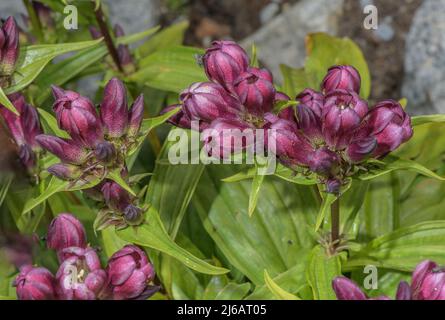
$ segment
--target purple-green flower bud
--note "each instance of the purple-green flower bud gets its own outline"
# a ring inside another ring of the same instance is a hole
[[[136,137],[139,133],[143,118],[144,114],[144,98],[142,94],[136,98],[136,99],[131,106],[129,114],[128,129],[127,135],[131,137]]]
[[[411,289],[410,285],[405,281],[401,281],[398,286],[398,288],[396,294],[396,300],[412,300],[412,296]]]
[[[398,148],[403,143],[407,141],[412,137],[413,133],[410,116],[405,112],[400,104],[393,100],[387,100],[379,103],[373,108],[370,110],[366,120],[370,132],[377,140],[377,146],[373,153],[373,157],[382,157]]]
[[[144,217],[143,214],[142,209],[131,204],[125,208],[123,213],[125,222],[126,222],[130,225],[140,225],[143,221]]]
[[[318,117],[322,117],[322,111],[324,102],[324,98],[323,94],[309,88],[307,88],[297,95],[296,100],[310,108]]]
[[[332,151],[327,148],[321,148],[306,154],[309,162],[309,166],[312,171],[320,175],[326,176],[328,177],[334,174],[340,162],[340,158],[336,153]]]
[[[86,248],[87,245],[85,228],[79,220],[71,214],[67,213],[61,213],[54,219],[53,219],[48,228],[47,239],[47,247],[56,251],[59,257],[59,261],[62,262],[62,250],[71,247],[75,247]]]
[[[353,136],[354,132],[359,126],[362,120],[368,112],[368,107],[367,102],[361,99],[355,92],[342,90],[336,90],[329,93],[326,97],[322,112],[322,116],[323,124],[322,129],[326,142],[329,146],[338,150],[342,150],[346,148]]]
[[[51,15],[52,14],[52,10],[50,8],[39,1],[32,1],[32,5],[37,15],[42,26],[43,27],[47,30],[53,30],[55,27],[55,22]]]
[[[19,31],[15,20],[11,15],[4,23],[2,27],[3,41],[2,39],[3,44],[0,51],[0,77],[12,75],[14,71],[15,67],[19,54]]]
[[[94,300],[106,296],[107,284],[107,274],[101,267],[100,261],[98,256],[94,249],[90,248],[70,247],[62,250],[63,258],[63,262],[60,266],[56,276],[57,285],[56,290],[59,299],[66,300]]]
[[[132,203],[131,195],[124,189],[120,185],[113,181],[109,180],[104,183],[101,190],[104,196],[105,202],[110,209],[123,213],[126,207]]]
[[[391,300],[386,296],[381,296],[373,298],[368,298],[365,293],[361,290],[357,284],[351,280],[342,276],[340,276],[335,278],[332,282],[333,288],[338,300]]]
[[[235,91],[237,94],[241,103],[245,106],[248,112],[257,115],[261,115],[272,110],[276,92],[273,82],[272,74],[267,69],[249,68],[244,72],[235,80],[234,85]]]
[[[41,267],[37,268],[29,265],[22,267],[19,274],[13,283],[16,287],[17,298],[20,300],[53,300],[56,298],[55,289],[55,281],[54,277],[51,272],[46,269]]]
[[[126,90],[122,82],[116,78],[112,78],[105,87],[102,102],[100,106],[100,117],[105,134],[113,138],[118,138],[125,134],[127,128],[129,116],[126,93]]]
[[[148,285],[154,278],[155,272],[144,251],[133,245],[128,245],[123,248],[112,255],[108,262],[107,271],[109,281],[112,288],[112,297],[116,300],[120,300],[137,299],[147,289]]]
[[[101,125],[94,106],[90,100],[73,91],[66,91],[53,85],[52,87],[54,96],[56,100],[53,106],[53,110],[55,111],[59,127],[68,132],[73,140],[86,147],[94,148],[97,143],[102,140],[103,136]]]
[[[81,175],[82,173],[79,167],[74,165],[63,163],[58,163],[51,166],[47,169],[48,172],[53,175],[62,180],[70,181],[78,179]]]
[[[323,81],[321,87],[323,92],[328,93],[338,89],[353,91],[358,94],[360,93],[361,82],[361,78],[359,73],[354,67],[347,65],[342,66],[334,66],[329,68],[328,72]]]
[[[232,83],[245,71],[246,71],[249,65],[249,59],[245,50],[233,41],[215,41],[209,49],[208,48],[203,58],[203,60],[205,71],[209,79],[218,83],[228,89],[232,88]]]
[[[358,132],[358,136],[354,136],[351,142],[346,149],[345,155],[348,161],[352,163],[359,163],[369,158],[375,149],[377,145],[377,141],[375,137],[371,135],[369,136],[362,136]]]
[[[201,120],[209,123],[219,118],[233,118],[241,112],[242,106],[238,100],[230,94],[220,85],[216,83],[206,82],[202,83],[194,83],[187,89],[181,93],[180,98],[183,104],[184,111],[191,120]]]
[[[37,141],[42,148],[48,151],[58,157],[62,162],[67,163],[80,165],[87,159],[88,153],[86,149],[78,145],[75,141],[61,138],[54,136],[43,134],[36,137]]]
[[[326,188],[326,192],[329,193],[336,195],[338,195],[340,194],[341,186],[342,184],[340,183],[342,182],[337,179],[328,179],[325,184]]]
[[[106,141],[105,141],[98,143],[94,151],[97,160],[101,161],[102,163],[109,164],[113,162],[116,158],[117,154],[116,149],[113,144]]]
[[[19,147],[18,154],[21,162],[27,169],[32,170],[35,166],[37,162],[36,155],[33,151],[29,145],[25,144],[20,146]]]

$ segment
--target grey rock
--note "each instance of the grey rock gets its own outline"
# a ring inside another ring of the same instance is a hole
[[[302,0],[286,10],[281,14],[276,17],[252,35],[242,41],[242,45],[249,51],[253,43],[258,47],[258,57],[272,72],[276,79],[280,80],[281,76],[279,66],[282,63],[295,67],[299,67],[303,66],[305,57],[305,38],[308,33],[319,32],[326,32],[333,35],[337,34],[338,26],[338,22],[342,12],[343,0]]]
[[[392,26],[392,20],[393,20],[391,16],[388,16],[381,20],[384,20],[380,22],[379,23],[378,27],[374,32],[375,36],[380,40],[387,42],[393,39],[395,34],[395,32]]]
[[[402,89],[402,93],[408,100],[408,111],[413,114],[445,113],[445,21],[444,17],[445,7],[445,0],[425,0],[415,14],[406,42],[406,54],[404,63],[405,71],[405,76]]]

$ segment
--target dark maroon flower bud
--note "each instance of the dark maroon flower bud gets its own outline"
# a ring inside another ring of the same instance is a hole
[[[413,300],[445,300],[445,268],[442,268],[432,261],[426,260],[418,265],[413,273],[411,288],[412,292],[412,296]]]
[[[126,131],[129,118],[129,114],[126,94],[126,90],[122,82],[116,78],[112,78],[105,87],[103,98],[100,108],[100,115],[105,134],[113,138],[120,138]]]
[[[101,125],[94,106],[88,98],[83,97],[77,93],[69,90],[66,91],[53,85],[52,87],[54,96],[56,100],[53,106],[53,110],[55,111],[59,127],[68,132],[73,140],[86,147],[94,147],[103,137]]]
[[[42,26],[43,27],[47,30],[51,31],[54,29],[55,25],[54,19],[51,17],[52,11],[50,8],[43,4],[39,1],[32,1],[32,5],[37,15]]]
[[[3,44],[0,51],[0,76],[9,76],[13,74],[15,67],[19,54],[19,31],[15,20],[11,15],[4,23],[2,27],[2,31],[4,39]]]
[[[99,258],[94,249],[90,248],[69,247],[62,251],[63,257],[63,261],[56,275],[56,279],[57,283],[56,290],[59,299],[66,300],[95,300],[106,296],[107,284],[107,274],[101,267]]]
[[[309,142],[299,131],[295,122],[290,121],[283,119],[272,119],[269,116],[267,120],[272,122],[269,126],[270,131],[267,143],[268,145],[268,150],[275,150],[276,154],[282,163],[290,167],[299,166],[305,166],[307,167],[311,165],[311,154],[315,151]]]
[[[324,98],[323,94],[309,88],[307,88],[297,95],[296,100],[310,108],[318,117],[322,117],[322,111],[324,103]]]
[[[116,158],[117,154],[116,149],[113,144],[110,143],[106,141],[105,141],[98,143],[94,151],[94,153],[97,159],[102,162],[106,164],[109,164],[113,162]]]
[[[130,109],[129,116],[129,122],[128,130],[127,134],[132,137],[134,137],[138,135],[142,123],[144,112],[144,98],[142,94],[133,102],[133,104]]]
[[[58,164],[51,165],[47,170],[49,173],[53,175],[62,180],[64,180],[69,181],[78,179],[81,175],[82,173],[80,169],[80,168],[74,165],[63,163],[56,163]]]
[[[340,194],[341,186],[342,184],[340,183],[342,182],[337,179],[328,179],[325,184],[326,188],[326,192],[329,193],[333,194],[338,195]]]
[[[54,219],[52,221],[48,228],[47,239],[47,244],[48,248],[55,250],[58,254],[60,263],[62,260],[62,250],[71,247],[77,247],[84,248],[87,246],[86,237],[86,233],[84,227],[80,221],[75,217],[71,214],[67,213],[61,213]]]
[[[362,120],[368,112],[368,107],[367,102],[363,100],[354,92],[342,90],[337,90],[329,93],[326,97],[322,112],[323,124],[323,134],[328,145],[338,150],[342,150],[346,148],[353,136],[354,130],[358,128]]]
[[[124,69],[125,72],[129,73],[133,72],[135,68],[129,47],[127,45],[119,44],[117,48],[120,63]],[[123,29],[121,25],[117,24],[116,24],[114,28],[114,33],[116,37],[121,37],[125,36],[124,30]]]
[[[160,114],[164,114],[169,112],[181,106],[181,110],[170,118],[169,118],[167,122],[177,127],[185,129],[190,129],[191,127],[191,121],[183,110],[181,104],[174,104],[176,105],[171,105],[163,109]]]
[[[359,133],[358,136],[354,136],[351,142],[347,148],[345,154],[349,162],[354,163],[358,163],[363,161],[367,159],[372,154],[375,149],[377,145],[377,141],[375,137],[371,135],[369,136],[362,136],[361,137]]]
[[[108,263],[107,270],[109,282],[112,288],[113,299],[120,300],[137,299],[147,289],[148,285],[154,278],[155,274],[153,266],[150,263],[144,251],[133,245],[128,245],[113,254]]]
[[[251,146],[255,143],[255,128],[247,122],[233,118],[235,119],[218,119],[212,122],[209,128],[205,129],[203,132],[202,139],[208,155],[214,158],[226,159],[235,154]]]
[[[183,103],[184,111],[191,120],[201,120],[209,123],[218,118],[233,118],[242,110],[242,106],[238,100],[227,92],[223,87],[218,84],[209,82],[205,82],[203,83],[194,83],[187,89],[181,93],[180,98]]]
[[[247,109],[251,113],[257,115],[261,115],[272,110],[276,92],[272,82],[273,81],[271,73],[265,69],[252,68],[248,68],[248,70],[244,72],[235,80],[234,85],[235,91],[239,97],[240,101]]]
[[[360,92],[361,82],[361,78],[359,72],[355,68],[351,66],[346,65],[344,66],[334,66],[329,68],[328,72],[323,81],[321,87],[323,92],[328,93],[338,89],[342,89],[356,92],[358,95]]]
[[[110,209],[123,213],[125,209],[131,202],[131,195],[124,189],[120,185],[113,181],[106,181],[103,185],[101,190],[104,196],[105,202]]]
[[[373,298],[368,298],[355,282],[343,276],[340,276],[335,278],[332,282],[333,289],[336,295],[338,300],[391,300],[385,296],[381,296]]]
[[[36,268],[30,265],[22,267],[19,274],[15,280],[14,284],[16,287],[17,298],[20,300],[55,300],[55,281],[54,277],[51,272],[44,268]]]
[[[42,132],[38,114],[35,108],[28,104],[26,102],[23,95],[19,93],[14,93],[14,94],[7,96],[16,109],[19,114],[19,117],[3,106],[0,106],[0,111],[16,143],[20,146],[26,143],[34,151],[38,151],[40,148],[35,139],[37,135],[41,134]]]
[[[229,89],[230,87],[242,72],[246,71],[249,65],[249,59],[245,50],[233,41],[215,41],[209,49],[208,48],[203,58],[203,60],[205,71],[210,80],[215,81]]]
[[[307,157],[309,160],[309,166],[312,171],[320,175],[329,176],[334,173],[340,161],[339,156],[335,152],[331,151],[327,148],[320,148],[308,154]]]
[[[103,37],[102,33],[101,32],[98,28],[94,26],[91,26],[88,28],[91,35],[93,39],[98,39]]]
[[[142,209],[131,204],[125,208],[123,213],[124,215],[124,219],[127,224],[135,226],[136,225],[140,225],[143,221],[144,217],[143,214]]]
[[[412,300],[411,289],[410,285],[405,281],[401,281],[398,286],[398,289],[396,295],[396,300]]]
[[[19,158],[21,162],[27,169],[31,170],[33,169],[37,162],[36,155],[29,146],[30,145],[22,145],[20,146],[19,147],[19,153],[18,151]]]
[[[86,150],[82,147],[72,140],[64,139],[54,136],[43,134],[36,137],[37,141],[42,148],[50,152],[59,158],[62,162],[74,164],[82,164],[86,159],[88,154]]]
[[[410,116],[406,114],[401,105],[397,102],[393,100],[387,100],[379,103],[369,111],[367,118],[367,125],[370,131],[370,134],[374,135],[377,140],[377,146],[373,154],[374,157],[381,157],[398,148],[403,143],[409,140],[413,134],[413,130],[411,126],[411,120]]]

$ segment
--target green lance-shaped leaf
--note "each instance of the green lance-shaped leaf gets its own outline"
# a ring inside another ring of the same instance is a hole
[[[10,101],[3,90],[1,86],[0,89],[0,104],[2,105],[12,112],[17,115],[19,115],[19,114],[15,107]]]
[[[445,122],[445,115],[443,114],[437,114],[433,115],[428,115],[414,116],[411,118],[411,122],[412,126],[417,126],[430,123],[441,123]]]
[[[312,288],[314,299],[319,300],[335,300],[336,298],[335,294],[332,288],[332,280],[341,274],[341,255],[328,256],[324,247],[318,246],[317,245],[312,251],[309,257],[309,261],[306,272],[307,280]]]
[[[231,282],[232,283],[229,283],[219,292],[215,298],[215,300],[240,300],[244,298],[247,294],[251,288],[251,284],[247,283],[239,284]]]
[[[146,214],[145,223],[138,227],[130,227],[117,232],[118,236],[124,240],[138,245],[155,249],[167,254],[180,261],[190,268],[196,271],[207,274],[215,275],[227,273],[230,270],[214,266],[198,258],[176,244],[169,236],[165,229],[155,208],[150,207]]]
[[[99,45],[102,40],[98,40],[80,42],[49,45],[35,45],[22,48],[17,64],[17,66],[12,78],[13,85],[4,90],[7,95],[8,94],[19,91],[29,85],[42,71],[49,62],[54,58],[60,55],[73,51],[83,50],[84,49]]]
[[[43,119],[44,120],[44,124],[46,124],[49,129],[57,136],[63,138],[69,138],[69,136],[67,132],[63,130],[61,130],[58,126],[56,118],[51,114],[45,110],[40,108],[36,108],[42,120]]]
[[[256,168],[256,173],[253,178],[252,183],[251,190],[249,195],[248,214],[251,217],[256,207],[260,191],[265,175],[262,174],[258,172],[258,168],[256,165],[255,170]]]
[[[288,292],[283,289],[277,284],[274,281],[269,275],[267,271],[268,270],[264,270],[264,278],[266,285],[268,288],[274,295],[277,299],[284,300],[302,300],[295,295],[294,295]]]
[[[330,210],[331,206],[337,198],[334,194],[328,193],[322,193],[322,204],[321,204],[319,212],[317,216],[315,227],[315,231],[318,231],[322,225],[324,221],[326,216]]]
[[[445,177],[440,176],[417,162],[412,160],[398,158],[397,156],[388,156],[382,161],[381,166],[379,163],[380,168],[372,170],[369,172],[358,177],[362,180],[369,180],[389,173],[398,170],[406,170],[418,173],[427,177],[433,178],[438,180],[445,181]]]
[[[419,262],[429,259],[435,261],[439,264],[445,264],[445,221],[440,220],[426,222],[398,229],[371,241],[358,252],[353,254],[349,260],[344,264],[345,270],[350,270],[365,265],[372,264],[378,267],[403,271],[412,271]]]

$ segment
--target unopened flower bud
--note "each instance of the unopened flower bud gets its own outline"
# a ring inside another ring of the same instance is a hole
[[[355,92],[342,90],[337,90],[329,93],[326,97],[322,115],[323,119],[323,134],[328,145],[338,150],[342,150],[346,148],[354,134],[354,130],[358,128],[362,120],[368,112],[368,107],[367,102],[361,99]]]
[[[335,278],[332,282],[333,288],[338,300],[389,300],[388,296],[381,296],[373,298],[368,298],[364,292],[360,289],[356,283],[349,279],[342,276],[340,276]]]
[[[215,41],[209,49],[208,48],[203,58],[203,60],[205,71],[210,80],[212,80],[229,89],[233,83],[239,76],[242,72],[246,71],[249,65],[249,59],[245,50],[233,41]]]
[[[86,239],[86,233],[84,227],[80,221],[75,217],[71,214],[67,213],[61,213],[54,219],[53,219],[48,228],[47,239],[47,244],[48,248],[55,250],[58,254],[60,262],[62,262],[61,258],[62,250],[71,247],[76,247],[85,248],[87,244]]]
[[[41,267],[37,268],[30,265],[22,267],[19,274],[15,280],[14,285],[16,286],[17,298],[20,300],[54,300],[56,296],[55,293],[55,281],[54,277],[51,272],[46,269]]]
[[[358,136],[353,138],[351,142],[346,149],[346,153],[345,154],[348,160],[352,163],[358,163],[363,161],[367,159],[372,154],[375,149],[377,145],[377,139],[371,135],[366,137],[366,136],[362,137]]]
[[[412,300],[412,296],[411,289],[410,285],[405,281],[401,281],[398,286],[398,289],[396,295],[396,300]]]
[[[94,152],[95,155],[98,160],[106,164],[109,164],[113,162],[116,158],[117,153],[115,148],[114,145],[106,141],[104,141],[97,144],[95,149]]]
[[[355,68],[351,66],[346,65],[344,66],[334,66],[330,68],[322,83],[322,90],[326,93],[339,89],[353,91],[358,94],[360,93],[361,82],[361,78],[359,72]]]
[[[42,148],[50,152],[59,158],[62,162],[74,164],[82,164],[86,159],[88,154],[85,148],[82,147],[72,140],[64,139],[54,136],[43,134],[36,137],[37,142],[39,143]]]
[[[94,106],[90,100],[72,91],[66,91],[60,88],[53,86],[53,93],[56,100],[53,106],[53,110],[55,111],[59,127],[68,132],[73,140],[86,147],[94,147],[103,137],[101,125]]]
[[[144,218],[143,213],[141,209],[131,204],[125,208],[123,213],[124,215],[124,219],[127,224],[132,225],[134,226],[139,225],[142,223]]]
[[[309,159],[309,164],[311,171],[312,171],[320,175],[329,176],[334,173],[340,161],[339,157],[336,153],[332,151],[327,148],[320,148],[308,154],[307,156]]]
[[[133,245],[128,245],[113,254],[108,263],[107,269],[108,277],[112,290],[112,295],[115,300],[137,299],[146,290],[148,285],[154,278],[155,274],[153,266],[149,262],[145,252]]]
[[[234,85],[235,91],[239,97],[240,101],[247,109],[251,113],[257,115],[261,115],[272,110],[276,92],[272,82],[273,80],[271,73],[265,69],[252,68],[248,68],[248,70],[244,72],[235,80]]]
[[[4,23],[2,27],[3,43],[1,47],[0,54],[0,76],[9,76],[13,74],[15,67],[19,54],[19,33],[17,25],[15,20],[11,15]]]
[[[432,261],[426,260],[418,265],[413,273],[411,286],[412,292],[412,296],[414,300],[445,300],[445,268],[440,268],[436,263]]]
[[[398,148],[403,143],[407,141],[412,137],[413,133],[410,116],[406,114],[402,107],[398,102],[391,100],[387,100],[379,103],[373,108],[370,110],[366,120],[370,134],[374,135],[377,141],[377,146],[373,153],[373,157],[381,157]]]
[[[176,105],[171,105],[165,108],[161,111],[161,115],[169,112],[181,106],[181,110],[170,118],[169,118],[167,122],[177,127],[186,129],[190,129],[191,127],[191,121],[188,117],[187,115],[182,108],[182,105],[178,104],[174,104]]]
[[[223,87],[218,84],[209,82],[205,82],[203,83],[194,83],[187,89],[181,93],[180,98],[183,103],[184,111],[191,120],[202,120],[209,123],[218,118],[233,118],[242,110],[242,106],[238,100],[226,91]]]
[[[129,115],[128,130],[127,134],[132,137],[136,137],[139,133],[143,118],[144,112],[144,98],[142,94],[133,102],[133,104],[130,109]]]
[[[47,170],[49,173],[53,175],[62,180],[64,180],[69,181],[78,179],[80,177],[82,173],[79,167],[70,164],[64,163],[56,163],[58,164],[51,165]]]
[[[106,181],[103,185],[101,190],[104,196],[105,201],[107,206],[113,210],[123,213],[125,209],[131,202],[131,195],[124,189],[120,185],[113,181]]]
[[[103,98],[100,108],[100,115],[105,134],[113,138],[120,138],[126,131],[129,118],[127,101],[126,90],[122,82],[116,78],[112,78],[105,87]]]

